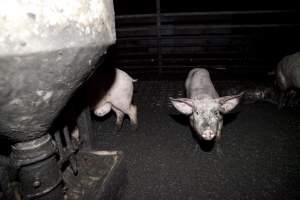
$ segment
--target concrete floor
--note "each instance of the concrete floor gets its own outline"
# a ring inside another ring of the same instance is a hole
[[[115,117],[112,113],[103,119],[96,119],[94,124],[98,135],[98,148],[105,150],[122,150],[125,154],[128,171],[128,185],[124,195],[124,200],[171,200],[228,199],[232,200],[239,199],[300,199],[300,115],[299,108],[290,108],[278,110],[276,106],[268,103],[242,104],[232,114],[225,116],[225,125],[222,132],[223,136],[219,142],[219,147],[223,153],[218,153],[215,147],[211,150],[201,149],[197,141],[193,136],[186,118],[169,105],[168,96],[176,97],[184,95],[183,82],[172,82],[146,81],[137,83],[135,91],[135,102],[138,106],[139,112],[139,130],[132,131],[128,119],[126,119],[120,132],[114,134],[113,130]]]

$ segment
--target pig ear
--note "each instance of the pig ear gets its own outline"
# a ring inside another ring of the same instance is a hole
[[[187,115],[191,115],[193,110],[193,104],[192,99],[186,98],[179,98],[175,99],[170,97],[170,100],[173,105],[177,110],[183,114]]]
[[[242,92],[239,94],[230,96],[226,96],[218,98],[217,99],[217,100],[221,105],[220,111],[224,114],[228,113],[229,112],[235,108],[239,103],[242,96],[243,96],[244,92]]]

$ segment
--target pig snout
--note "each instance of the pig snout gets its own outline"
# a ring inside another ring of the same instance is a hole
[[[95,109],[94,114],[99,117],[102,117],[109,113],[111,110],[111,105],[110,103],[106,103],[103,105],[99,106]]]
[[[204,140],[211,140],[215,138],[216,134],[211,130],[207,130],[203,131],[203,133],[201,135]]]

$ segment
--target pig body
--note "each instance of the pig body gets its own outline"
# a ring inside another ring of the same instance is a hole
[[[185,83],[187,98],[179,98],[175,99],[171,98],[171,102],[176,109],[180,112],[184,114],[189,116],[191,126],[200,137],[205,140],[213,140],[214,138],[219,139],[221,135],[221,131],[223,124],[223,118],[222,114],[227,113],[237,106],[241,97],[243,93],[237,95],[220,97],[215,89],[213,84],[211,81],[209,73],[206,69],[200,68],[195,68],[189,72],[188,76]]]
[[[105,116],[107,114],[112,110],[116,113],[116,121],[117,129],[121,128],[124,118],[125,114],[129,116],[131,124],[136,128],[138,123],[137,120],[137,107],[132,104],[133,92],[134,88],[133,84],[136,80],[132,78],[125,72],[117,68],[112,71],[107,72],[103,72],[98,78],[98,86],[96,90],[98,94],[95,100],[95,95],[93,95],[92,109],[95,115],[101,117]],[[95,93],[95,91],[92,92]]]
[[[297,53],[284,57],[278,64],[276,72],[277,83],[281,90],[286,90],[290,88],[293,88],[300,89],[300,52],[297,52]]]
[[[185,83],[186,93],[188,98],[196,99],[203,98],[203,99],[208,98],[218,98],[219,96],[212,83],[210,77],[209,72],[205,69],[199,68],[195,68],[189,72],[188,76]]]
[[[276,70],[276,84],[280,90],[280,94],[279,105],[281,107],[285,105],[289,99],[288,94],[289,90],[299,90],[300,88],[300,52],[284,57],[278,64]],[[295,92],[291,93],[295,95]]]

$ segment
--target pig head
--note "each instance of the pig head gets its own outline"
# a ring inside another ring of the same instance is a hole
[[[187,98],[170,98],[171,102],[176,109],[181,113],[189,116],[191,126],[195,131],[202,139],[207,140],[219,139],[221,135],[221,131],[223,124],[223,117],[222,115],[227,113],[234,109],[239,103],[241,97],[243,93],[236,95],[220,97],[216,91],[210,79],[209,72],[205,69],[197,68],[190,71],[185,83]]]

